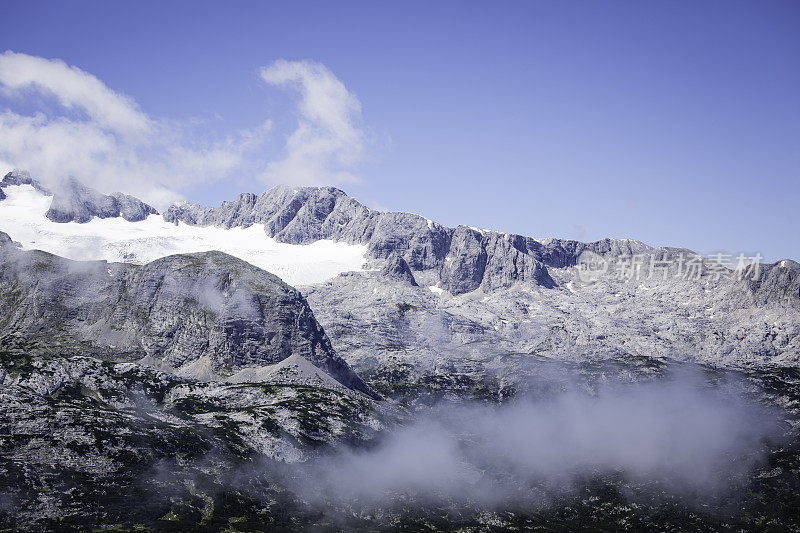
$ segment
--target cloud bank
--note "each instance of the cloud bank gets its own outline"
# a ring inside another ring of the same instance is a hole
[[[317,185],[357,181],[356,176],[349,171],[364,158],[365,142],[363,132],[356,126],[361,110],[359,101],[329,69],[319,63],[307,61],[293,62],[278,60],[272,66],[263,68],[260,73],[263,80],[269,84],[297,89],[301,96],[299,107],[300,119],[298,127],[287,139],[285,156],[282,160],[269,163],[264,176],[270,182],[284,182],[290,176],[299,181]]]
[[[325,65],[310,61],[294,62],[280,60],[260,70],[261,77],[267,84],[295,89],[300,94],[297,128],[286,138],[285,155],[280,161],[266,161],[264,154],[274,134],[271,120],[266,118],[256,127],[209,139],[207,130],[195,123],[182,123],[148,115],[132,98],[111,89],[95,76],[63,61],[7,51],[0,56],[0,159],[5,165],[28,170],[44,181],[49,182],[71,176],[105,192],[117,190],[140,196],[157,205],[164,205],[177,198],[188,188],[235,176],[252,176],[270,184],[283,183],[302,185],[336,184],[355,180],[355,171],[364,154],[364,136],[357,124],[360,118],[360,103]]]
[[[711,389],[700,374],[685,373],[669,380],[633,384],[611,383],[594,394],[575,388],[543,398],[527,397],[502,406],[474,404],[444,405],[420,416],[416,421],[395,431],[376,447],[335,454],[305,464],[305,474],[292,477],[292,489],[308,501],[324,504],[334,501],[380,507],[405,502],[449,502],[489,508],[507,508],[545,505],[555,497],[571,493],[583,479],[595,475],[619,477],[636,486],[656,487],[668,494],[709,501],[744,483],[753,469],[765,459],[765,442],[780,438],[778,414],[746,398],[740,383],[723,383]]]

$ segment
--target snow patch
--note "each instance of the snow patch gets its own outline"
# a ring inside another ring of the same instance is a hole
[[[344,272],[363,270],[368,246],[323,240],[305,245],[280,243],[266,235],[263,224],[228,229],[210,226],[204,227],[168,223],[160,215],[151,215],[141,222],[129,222],[121,218],[93,219],[85,223],[55,223],[46,218],[45,214],[50,206],[53,198],[37,191],[30,185],[4,187],[7,199],[0,201],[0,229],[22,245],[24,249],[37,249],[75,260],[106,260],[112,262],[146,263],[169,255],[217,250],[239,258],[277,275],[291,285],[306,285],[326,282]]]
[[[577,295],[577,291],[575,289],[572,281],[571,281],[566,284],[566,288],[572,293]]]
[[[435,294],[440,296],[444,294],[444,289],[434,285],[435,286],[428,286],[429,290]]]

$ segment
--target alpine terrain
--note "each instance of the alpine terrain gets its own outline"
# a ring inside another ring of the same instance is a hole
[[[466,226],[446,227],[417,214],[375,211],[334,187],[275,187],[261,194],[244,194],[215,208],[183,202],[161,212],[125,193],[102,194],[73,179],[45,185],[24,171],[12,171],[0,184],[0,530],[312,531],[749,530],[800,531],[800,264],[789,258],[768,265],[757,258],[705,257],[686,249],[653,247],[627,238],[591,242],[535,238]]]

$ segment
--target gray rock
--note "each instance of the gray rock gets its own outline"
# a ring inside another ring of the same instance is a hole
[[[448,249],[451,230],[410,213],[381,213],[370,210],[338,189],[331,187],[313,187],[293,188],[286,186],[278,186],[258,196],[244,194],[232,202],[225,202],[217,209],[184,202],[170,207],[163,215],[166,221],[200,225],[212,225],[229,228],[236,226],[247,227],[253,224],[263,224],[267,234],[280,242],[295,244],[305,244],[322,239],[327,239],[368,245],[371,258],[386,259],[393,253],[399,253],[413,271],[439,268]]]
[[[546,269],[553,286],[541,279],[536,283],[510,281],[505,271],[526,279],[537,274],[534,253],[524,254],[514,247],[515,241],[500,234],[457,228],[441,276],[448,294],[438,295],[428,289],[438,278],[435,272],[414,272],[419,288],[365,271],[305,288],[304,293],[335,345],[359,374],[369,376],[397,376],[402,369],[403,383],[448,380],[458,375],[482,383],[496,378],[512,389],[521,377],[517,373],[518,364],[532,358],[586,362],[611,359],[635,362],[640,358],[689,360],[719,367],[744,369],[800,366],[800,268],[791,260],[762,266],[761,279],[754,281],[727,270],[718,277],[707,260],[702,275],[694,279],[679,271],[677,258],[690,252],[673,248],[652,249],[634,241],[601,241],[571,248],[569,244],[539,243],[550,251],[567,250],[570,255],[581,249],[595,250],[608,260],[608,272],[592,282],[582,280],[575,266]],[[643,253],[641,263],[672,257],[676,260],[666,272],[627,277],[621,275],[629,258],[625,252]],[[487,249],[487,266],[483,274],[470,263],[457,258],[457,250],[466,250],[464,258],[478,257]],[[492,262],[508,257],[517,259],[493,271]],[[575,262],[569,255],[552,254],[549,261]],[[480,277],[479,291],[472,291]]]
[[[421,216],[408,213],[392,212],[378,214],[375,218],[374,228],[367,242],[371,257],[380,259],[387,258],[394,253],[399,253],[404,259],[412,270],[419,271],[440,268],[449,249],[451,230],[432,222]]]
[[[0,188],[10,185],[32,185],[37,190],[48,195],[53,194],[38,181],[32,178],[29,172],[17,170],[12,171],[7,173],[0,182]]]
[[[119,210],[119,216],[126,220],[133,222],[144,220],[151,214],[158,214],[157,210],[151,206],[132,196],[117,192],[110,196],[117,202]]]
[[[259,214],[258,218],[265,226],[267,233],[278,241],[296,244],[304,244],[323,239],[332,239],[358,243],[370,224],[371,213],[367,208],[347,196],[341,190],[331,187],[293,189],[285,186],[271,189],[259,197],[255,207]]]
[[[487,254],[482,235],[479,231],[463,226],[458,226],[452,236],[449,252],[445,259],[440,275],[441,286],[452,294],[457,295],[472,291],[478,288],[483,281],[487,262]]]
[[[142,220],[151,214],[158,214],[155,209],[134,197],[118,193],[109,196],[84,186],[72,177],[58,184],[50,207],[46,214],[47,218],[55,222],[87,222],[94,217],[107,218],[122,217],[127,220],[133,222]]]
[[[771,264],[761,265],[761,271],[757,279],[753,280],[753,267],[745,271],[743,277],[748,289],[757,305],[766,305],[770,303],[783,303],[789,306],[798,306],[800,302],[800,264],[792,260],[787,259]]]
[[[574,265],[581,252],[588,250],[610,257],[631,253],[642,253],[652,248],[636,241],[607,239],[593,243],[554,239],[541,241],[517,235],[480,231],[465,227],[454,230],[440,225],[421,216],[409,213],[372,211],[334,187],[301,187],[277,186],[259,195],[246,193],[215,208],[184,202],[171,206],[162,216],[169,222],[204,226],[211,225],[228,228],[263,224],[266,234],[282,243],[305,244],[324,239],[367,245],[369,258],[383,261],[394,255],[400,256],[412,272],[437,271],[441,277],[438,284],[453,294],[462,294],[480,288],[488,293],[520,282],[550,287],[555,285],[547,271],[547,267],[562,268]],[[120,216],[131,221],[141,220],[156,210],[132,197],[117,193],[108,197],[83,186],[75,180],[67,180],[57,192],[47,216],[57,222],[84,222],[95,216],[103,218]]]
[[[403,258],[398,254],[392,254],[386,261],[381,271],[381,275],[388,279],[404,282],[412,286],[418,286],[416,281],[410,268]]]
[[[524,248],[519,248],[513,245],[523,239],[514,239],[513,236],[494,233],[486,238],[485,247],[487,251],[487,262],[481,286],[487,292],[510,287],[516,283],[525,282],[549,288],[555,287],[555,283],[550,276],[544,264],[538,260]]]
[[[303,244],[322,239],[333,239],[351,242],[362,242],[364,235],[371,231],[372,211],[346,195],[340,190],[332,187],[316,188],[291,188],[287,186],[278,186],[258,196],[248,193],[240,195],[235,201],[223,203],[220,207],[210,208],[187,202],[183,202],[170,207],[163,215],[168,222],[182,222],[195,225],[213,225],[227,228],[234,227],[248,227],[254,224],[263,224],[268,235],[281,242]]]
[[[42,185],[27,172],[14,170],[5,175],[0,185],[0,200],[6,198],[1,188],[10,185],[31,185],[40,192],[54,197],[46,215],[49,219],[55,222],[88,222],[92,217],[107,218],[120,217],[133,222],[143,220],[151,214],[159,214],[154,208],[134,197],[120,193],[105,195],[82,185],[78,180],[71,178],[61,181],[54,189],[55,193]]]
[[[103,262],[76,262],[38,251],[23,252],[12,246],[6,234],[2,234],[0,264],[0,303],[4,313],[0,318],[0,331],[73,338],[115,352],[115,357],[130,360],[148,356],[179,370],[205,356],[215,372],[273,364],[295,354],[307,359],[347,387],[369,394],[373,394],[335,352],[302,295],[275,276],[236,258],[217,252],[170,256],[142,266]]]
[[[527,282],[549,288],[555,287],[555,283],[549,276],[546,266],[539,258],[547,257],[547,252],[538,242],[513,235],[479,230],[459,225],[454,232],[450,248],[441,271],[441,287],[454,295],[470,292],[480,287],[487,292],[509,287],[516,283]],[[559,264],[574,264],[575,258],[560,252],[556,259],[550,261]]]
[[[634,253],[642,253],[653,249],[637,241],[606,239],[592,243],[554,239],[542,241],[520,236],[495,232],[483,232],[462,226],[453,230],[415,214],[398,212],[378,212],[370,210],[338,189],[330,187],[319,188],[278,186],[260,195],[242,194],[235,200],[214,208],[184,202],[170,207],[163,215],[166,221],[200,225],[213,225],[227,228],[263,224],[268,235],[281,242],[304,244],[323,239],[327,239],[367,245],[369,258],[384,261],[395,255],[401,257],[413,272],[436,271],[440,273],[439,285],[453,294],[461,294],[481,288],[485,291],[499,290],[519,282],[550,287],[555,286],[547,271],[548,267],[561,268],[573,266],[582,252],[587,249],[608,257]]]

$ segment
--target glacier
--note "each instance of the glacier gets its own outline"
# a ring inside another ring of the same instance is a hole
[[[310,285],[326,282],[344,272],[365,270],[367,245],[320,240],[307,244],[291,244],[279,242],[265,234],[263,223],[229,229],[213,226],[200,226],[167,222],[159,215],[154,214],[139,222],[129,222],[120,217],[100,219],[96,217],[85,223],[72,222],[62,223],[53,222],[44,216],[54,198],[35,189],[32,185],[7,185],[3,190],[6,196],[0,207],[0,230],[5,232],[24,249],[37,249],[74,260],[104,260],[112,262],[145,263],[174,254],[202,252],[215,250],[227,253],[275,274],[291,285]]]

